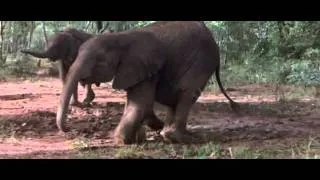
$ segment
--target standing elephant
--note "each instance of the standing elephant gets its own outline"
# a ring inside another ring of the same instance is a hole
[[[187,120],[189,112],[192,106],[196,101],[205,87],[210,77],[215,73],[220,89],[230,102],[232,109],[236,110],[237,104],[226,93],[220,81],[220,77],[219,73],[220,63],[219,48],[214,39],[210,31],[203,22],[193,21],[168,21],[164,22],[157,22],[142,28],[116,33],[102,35],[92,38],[86,42],[80,47],[78,55],[74,63],[69,70],[67,81],[64,87],[57,113],[56,121],[60,131],[65,132],[69,130],[65,123],[69,100],[72,92],[75,88],[78,81],[82,81],[88,84],[93,83],[108,82],[113,78],[113,88],[118,89],[124,89],[127,93],[127,104],[120,122],[114,133],[115,141],[121,144],[129,144],[136,143],[135,139],[138,131],[144,121],[148,124],[157,124],[156,118],[147,118],[149,114],[153,114],[153,103],[157,102],[168,107],[168,111],[164,126],[160,134],[167,140],[172,142],[183,143],[192,142],[193,136],[187,129]]]
[[[47,58],[51,61],[56,62],[54,61],[60,60],[59,66],[60,78],[64,85],[66,76],[68,72],[70,67],[75,60],[78,52],[79,47],[86,41],[91,38],[95,36],[95,35],[87,33],[83,31],[72,28],[66,28],[65,30],[58,32],[53,36],[49,38],[48,46],[45,51],[39,52],[27,50],[21,50],[22,53],[29,54],[35,57],[40,58]],[[91,84],[87,84],[86,89],[86,97],[84,101],[83,100],[84,105],[88,105],[92,102],[95,97]],[[71,101],[70,101],[72,105],[79,105],[77,87],[76,87],[73,94]],[[101,83],[96,83],[97,87]],[[85,84],[81,83],[83,86]]]

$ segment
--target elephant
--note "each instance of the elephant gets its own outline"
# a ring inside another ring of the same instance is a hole
[[[53,62],[60,60],[59,64],[59,68],[60,78],[63,84],[65,83],[66,75],[70,67],[75,60],[78,52],[79,47],[86,41],[96,35],[72,28],[67,28],[62,31],[58,32],[51,37],[48,42],[48,46],[45,51],[41,52],[34,51],[28,50],[21,50],[22,53],[31,55],[38,58],[47,58]],[[86,97],[83,102],[85,106],[89,105],[95,98],[95,94],[93,90],[91,84],[87,84],[86,89]],[[70,102],[71,105],[80,105],[78,98],[78,93],[77,91],[78,87],[76,87]],[[96,83],[96,86],[100,86],[100,83]],[[106,31],[103,33],[110,33],[110,31]],[[86,86],[81,82],[80,82],[83,87]]]
[[[211,32],[202,21],[159,21],[144,27],[114,33],[99,35],[90,39],[81,45],[76,59],[69,71],[67,79],[60,98],[60,103],[57,110],[56,121],[59,131],[63,133],[70,131],[70,126],[66,124],[65,120],[68,107],[68,101],[78,81],[82,81],[87,84],[108,82],[113,78],[112,88],[117,89],[121,89],[125,91],[127,95],[126,107],[120,120],[114,132],[114,139],[117,144],[131,144],[136,143],[136,136],[145,121],[148,124],[158,125],[156,129],[161,130],[160,134],[164,140],[173,143],[189,143],[198,138],[187,129],[187,121],[191,108],[200,96],[206,85],[210,77],[215,73],[220,90],[229,101],[232,109],[236,112],[238,112],[239,105],[228,96],[223,87],[220,78],[220,59],[219,48]],[[154,114],[153,106],[155,102],[159,103],[168,107],[167,115],[162,125],[155,116],[150,118],[150,114]]]

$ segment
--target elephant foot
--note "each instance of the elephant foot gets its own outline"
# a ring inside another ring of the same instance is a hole
[[[70,130],[66,131],[60,131],[62,130],[58,131],[57,135],[58,133],[58,135],[63,137],[67,137],[67,132]]]
[[[58,135],[59,136],[66,139],[67,140],[71,140],[77,137],[77,133],[76,132],[78,131],[71,132],[71,129],[70,129],[66,132],[60,131],[57,133]]]
[[[68,127],[64,127],[63,129],[58,131],[57,135],[62,137],[67,138],[69,137],[69,133],[71,130],[72,129]]]
[[[90,107],[91,105],[91,101],[90,101],[86,99],[85,99],[82,104],[84,108],[85,107]]]
[[[91,102],[94,100],[95,96],[95,94],[91,91],[90,90],[83,102],[83,104],[84,106],[89,107]]]
[[[82,104],[84,105],[82,106],[89,107],[94,98],[88,98],[88,96],[83,102]]]
[[[115,144],[120,145],[138,144],[145,142],[146,138],[146,130],[142,125],[137,132],[136,135],[133,136],[129,135],[130,133],[126,131],[122,131],[117,128],[115,132],[114,137]]]
[[[165,127],[160,133],[164,140],[170,143],[178,143],[185,144],[198,143],[202,141],[202,139],[201,138],[197,136],[185,129],[178,129],[174,127]]]
[[[70,123],[66,122],[62,123],[58,123],[57,121],[57,126],[59,130],[58,134],[61,135],[65,134],[71,131],[71,127]]]
[[[71,100],[70,103],[71,106],[80,107],[82,107],[82,103],[81,103],[77,100]]]

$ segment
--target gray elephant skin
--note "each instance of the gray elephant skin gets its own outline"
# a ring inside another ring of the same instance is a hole
[[[46,58],[53,62],[59,60],[59,68],[60,78],[63,84],[65,83],[66,76],[68,72],[70,67],[76,59],[79,48],[84,42],[96,35],[72,28],[67,28],[64,30],[56,33],[51,37],[49,38],[47,47],[44,51],[40,52],[28,50],[21,50],[22,53],[28,54],[38,58]],[[87,84],[86,89],[86,96],[83,102],[83,104],[87,106],[94,100],[95,96],[94,92],[93,92],[91,84]],[[73,95],[70,104],[75,105],[80,105],[78,98],[78,85],[73,93]],[[97,87],[101,83],[96,83]],[[84,83],[79,82],[84,86]],[[104,33],[109,33],[108,31]]]
[[[127,94],[127,100],[123,115],[117,127],[114,132],[114,139],[117,144],[128,144],[137,143],[136,136],[144,122],[155,130],[161,130],[160,133],[165,140],[174,143],[189,143],[196,139],[194,135],[188,130],[186,125],[190,110],[192,106],[198,99],[205,87],[210,77],[215,73],[220,89],[229,101],[233,110],[237,113],[239,105],[226,94],[220,80],[220,61],[219,48],[210,31],[203,22],[195,21],[159,21],[145,27],[121,32],[99,35],[90,39],[83,44],[79,49],[78,55],[71,67],[63,90],[57,112],[56,122],[60,132],[66,132],[70,130],[70,126],[65,123],[68,106],[72,91],[75,89],[77,83],[81,81],[87,84],[107,82],[113,79],[113,88],[125,90]],[[153,107],[154,102],[157,102],[168,107],[167,115],[163,122],[154,116]]]

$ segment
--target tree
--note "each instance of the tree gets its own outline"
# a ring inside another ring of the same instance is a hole
[[[3,43],[4,39],[4,31],[6,26],[6,22],[4,21],[0,21],[0,64],[4,64],[5,63],[5,59],[7,59],[3,57],[3,48],[4,50],[3,46],[4,42]]]

